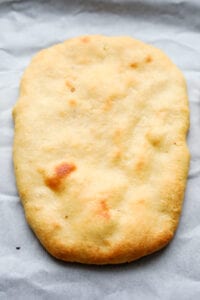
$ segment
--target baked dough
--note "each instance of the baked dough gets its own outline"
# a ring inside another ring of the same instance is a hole
[[[189,115],[186,85],[182,74],[178,69],[162,51],[129,37],[109,37],[97,35],[74,38],[39,52],[32,60],[25,72],[21,82],[19,99],[13,111],[15,126],[14,149],[14,164],[18,189],[25,211],[27,221],[44,247],[56,258],[67,261],[96,264],[109,264],[129,262],[161,249],[172,239],[179,220],[189,164],[189,154],[186,142],[186,136],[189,124]]]

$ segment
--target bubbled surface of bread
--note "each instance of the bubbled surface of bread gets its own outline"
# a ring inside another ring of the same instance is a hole
[[[14,163],[18,189],[25,211],[27,221],[47,251],[59,259],[84,263],[103,264],[128,262],[161,249],[172,239],[179,220],[189,164],[189,154],[186,143],[186,136],[189,124],[189,116],[187,95],[185,81],[180,71],[163,52],[151,46],[128,37],[82,36],[51,47],[40,52],[34,57],[25,72],[21,82],[19,99],[13,111],[15,126],[14,151]]]

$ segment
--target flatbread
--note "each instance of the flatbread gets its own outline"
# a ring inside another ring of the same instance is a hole
[[[56,258],[67,261],[96,264],[109,264],[129,262],[161,249],[172,239],[179,220],[189,164],[189,154],[186,142],[186,136],[189,124],[189,115],[186,85],[182,74],[178,69],[162,51],[129,37],[109,37],[97,35],[74,38],[39,52],[32,60],[25,72],[21,82],[19,99],[13,111],[15,123],[14,152],[14,164],[18,189],[25,211],[27,221],[44,247]]]

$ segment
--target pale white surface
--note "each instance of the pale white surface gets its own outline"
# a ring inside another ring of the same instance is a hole
[[[143,1],[125,0],[113,0],[29,1],[0,1],[0,215],[0,299],[82,299],[87,300],[106,299],[110,300],[121,299],[142,300],[160,299],[179,300],[200,299],[200,195],[200,64],[200,4],[198,0],[182,1],[178,0],[170,1],[147,0]],[[39,50],[75,35],[99,33],[110,35],[128,35],[150,43],[164,50],[183,71],[187,80],[191,113],[191,125],[188,141],[192,157],[188,182],[182,215],[177,233],[174,239],[166,249],[155,254],[130,264],[115,266],[98,267],[63,263],[55,260],[45,252],[27,225],[16,189],[12,163],[12,152],[13,126],[11,112],[13,106],[17,99],[20,78],[31,57]],[[21,250],[15,250],[18,245]]]

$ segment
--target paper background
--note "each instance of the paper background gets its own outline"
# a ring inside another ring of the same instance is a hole
[[[200,166],[200,32],[200,1],[137,1],[125,0],[51,1],[0,1],[0,299],[96,299],[141,299],[162,299],[179,300],[200,299]],[[62,41],[74,35],[100,33],[110,35],[129,35],[150,43],[164,50],[183,71],[187,80],[191,113],[191,126],[188,140],[191,153],[191,165],[183,210],[180,224],[174,239],[166,249],[155,254],[132,263],[118,266],[106,266],[102,267],[63,263],[52,258],[45,252],[25,222],[23,210],[18,197],[13,173],[12,158],[13,125],[11,115],[12,108],[17,99],[20,78],[31,57],[40,49]],[[17,246],[22,247],[18,251]]]

